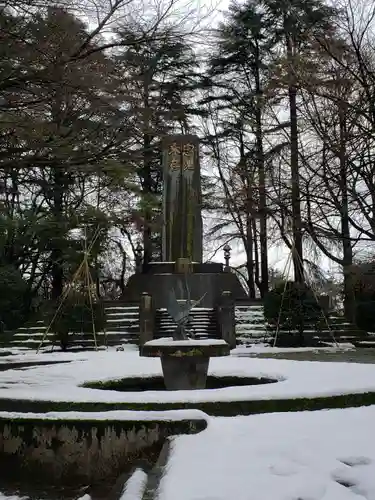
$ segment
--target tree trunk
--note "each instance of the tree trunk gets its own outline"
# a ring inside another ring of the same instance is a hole
[[[341,234],[343,253],[343,257],[342,261],[343,265],[344,285],[344,309],[345,317],[351,322],[355,322],[355,306],[353,288],[351,267],[353,263],[353,252],[350,234],[349,209],[347,178],[346,142],[347,141],[346,118],[344,103],[340,103],[339,107],[340,127],[340,143],[339,147],[340,161],[340,180],[339,178],[341,193]]]
[[[152,259],[152,239],[151,222],[152,216],[149,204],[152,191],[152,176],[151,172],[152,164],[151,135],[150,137],[150,118],[149,89],[149,76],[147,73],[144,78],[143,119],[143,159],[142,186],[145,199],[144,198],[143,219],[143,246],[144,250],[143,267],[143,271],[146,272]]]
[[[151,160],[150,147],[151,147],[149,134],[144,134],[144,157],[143,180],[143,191],[146,197],[143,211],[143,242],[144,252],[143,269],[145,273],[148,268],[149,264],[152,260],[152,242],[151,219],[151,213],[149,205],[149,198],[152,192]]]
[[[18,169],[14,167],[11,167],[5,171],[9,174],[10,185],[8,185],[8,179],[5,178],[4,184],[6,204],[8,213],[8,217],[11,223],[7,225],[7,230],[5,234],[6,236],[3,250],[2,261],[7,264],[17,266],[17,256],[15,251],[16,239],[15,227],[13,225],[13,221],[15,220],[16,206],[19,202],[19,188]]]
[[[293,31],[293,19],[287,16],[284,19],[284,27],[286,39],[286,47],[288,67],[288,90],[290,118],[290,157],[291,177],[292,193],[291,191],[292,205],[292,226],[293,238],[292,257],[294,272],[295,282],[300,283],[304,283],[303,260],[302,229],[300,192],[298,136],[297,103],[297,94],[295,70],[295,65],[296,45],[292,35]]]
[[[254,299],[256,298],[256,294],[254,278],[254,272],[253,249],[253,245],[252,222],[252,218],[249,213],[245,216],[247,217],[246,224],[246,236],[247,234],[246,249],[247,260],[246,264],[248,276],[249,298]]]
[[[266,196],[266,181],[264,155],[263,144],[262,117],[262,100],[263,94],[260,81],[259,67],[257,64],[254,74],[255,80],[257,101],[256,116],[256,144],[257,156],[258,178],[259,200],[259,232],[260,254],[261,279],[260,290],[261,299],[265,296],[268,291],[269,282],[268,269],[268,257],[267,234],[267,218],[266,207],[267,203]]]
[[[294,245],[293,252],[293,263],[295,279],[297,283],[304,283],[303,260],[302,231],[301,217],[300,184],[298,158],[298,136],[297,113],[296,96],[297,92],[295,86],[289,86],[289,93],[290,117],[291,122],[290,129],[290,151],[292,194],[292,225]]]
[[[51,268],[52,284],[52,299],[57,300],[62,296],[64,283],[63,256],[62,244],[63,234],[62,226],[63,220],[63,199],[65,179],[65,174],[61,167],[52,167],[53,197],[52,213],[55,226],[55,238],[53,242],[53,248],[51,254],[52,270]]]
[[[254,264],[254,282],[261,294],[262,286],[260,272],[260,263],[259,248],[257,230],[257,220],[253,218],[252,221],[253,246]]]

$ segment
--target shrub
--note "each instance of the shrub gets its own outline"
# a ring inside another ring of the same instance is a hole
[[[366,300],[364,301],[356,301],[355,306],[355,316],[356,326],[362,330],[369,332],[375,332],[375,300]]]
[[[26,295],[28,288],[27,284],[18,270],[12,266],[0,266],[0,332],[6,329],[15,330],[27,321],[28,313],[26,306]]]
[[[355,321],[358,328],[369,332],[375,332],[375,264],[372,262],[353,267],[352,279],[355,311]]]
[[[278,320],[280,330],[288,331],[289,343],[296,345],[305,345],[305,338],[303,334],[306,325],[318,329],[323,317],[322,307],[318,302],[312,290],[307,285],[288,281],[289,282],[280,283],[266,295],[264,302],[264,312],[267,322],[273,326],[277,326]]]
[[[47,327],[51,324],[51,329],[55,334],[63,350],[67,348],[72,338],[77,334],[89,334],[93,335],[93,324],[94,322],[95,332],[101,332],[105,329],[106,319],[103,304],[99,301],[93,301],[92,306],[87,295],[88,294],[74,293],[69,295],[62,305],[60,309],[56,314],[59,304],[55,302],[49,303],[47,311],[45,315],[45,323]]]

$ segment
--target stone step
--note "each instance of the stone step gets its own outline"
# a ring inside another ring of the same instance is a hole
[[[236,309],[241,310],[259,310],[263,311],[264,310],[264,306],[262,304],[250,305],[246,305],[236,304]]]
[[[190,326],[194,332],[196,339],[217,338],[219,329],[217,323],[215,310],[211,308],[193,308],[190,315]],[[176,328],[176,324],[169,314],[166,309],[160,309],[156,311],[155,320],[155,331],[154,338],[171,337]]]
[[[114,318],[116,319],[107,318],[106,321],[107,325],[109,323],[116,323],[120,324],[125,323],[129,323],[133,322],[139,318],[129,318],[123,317],[121,318]]]
[[[241,309],[236,306],[235,309],[235,313],[240,315],[257,316],[263,316],[264,318],[264,313],[263,309],[255,309],[257,310],[251,309]]]
[[[207,319],[203,320],[196,318],[192,318],[189,323],[191,324],[202,325],[209,325],[213,323],[212,319]],[[177,324],[172,320],[164,320],[158,321],[156,318],[156,323],[160,325],[170,325],[172,326]]]
[[[48,338],[54,338],[54,334],[53,333],[49,333],[46,335],[42,332],[33,334],[21,333],[17,333],[12,336],[12,339],[16,340],[31,339],[36,339],[40,338],[41,339],[45,337]]]
[[[191,327],[198,328],[206,329],[212,327],[216,327],[218,323],[214,322],[208,322],[204,323],[200,322],[190,322],[189,324]],[[177,326],[176,323],[172,322],[156,322],[155,325],[160,328],[174,328]]]
[[[217,322],[211,321],[204,322],[198,321],[190,321],[189,323],[190,325],[198,328],[202,327],[203,328],[207,328],[211,326],[211,325],[216,326],[217,326]],[[155,325],[162,327],[173,328],[177,326],[177,325],[174,321],[166,322],[162,321],[162,322],[157,321],[156,320]]]
[[[132,306],[121,305],[117,306],[109,306],[111,307],[105,306],[105,311],[124,311],[122,310],[131,311],[137,311],[139,310],[139,306]]]
[[[196,339],[217,339],[219,335],[215,334],[202,334],[196,333],[195,336]],[[156,334],[155,332],[154,338],[157,339],[167,337],[172,337],[172,331],[170,335],[168,335],[165,333],[157,332]]]
[[[265,321],[264,315],[262,314],[257,315],[249,314],[240,314],[237,312],[235,312],[235,315],[236,319],[240,320],[253,321]]]
[[[97,346],[107,346],[112,347],[121,345],[125,343],[136,343],[137,337],[128,336],[130,337],[108,338],[105,340],[101,338],[97,338]],[[13,341],[9,343],[10,347],[18,347],[27,348],[35,350],[40,346],[41,342],[40,340],[28,340],[21,342],[17,341]],[[76,340],[72,340],[68,348],[70,350],[75,347],[79,346],[84,347],[96,347],[93,339],[78,339]],[[58,342],[53,343],[50,338],[43,342],[43,347],[53,345],[58,346]]]
[[[193,329],[193,330],[195,334],[204,335],[216,334],[217,330],[218,329]],[[172,333],[175,332],[176,328],[172,328],[168,329],[155,329],[155,332],[163,336],[167,336]]]
[[[363,348],[374,348],[375,346],[375,340],[371,341],[365,340],[357,340],[353,341],[353,343],[356,347]]]
[[[114,320],[118,320],[118,319],[122,320],[125,319],[129,321],[131,321],[135,320],[139,318],[139,313],[135,313],[137,314],[132,314],[124,315],[126,314],[120,315],[106,315],[106,319],[108,322],[108,319]]]
[[[199,321],[211,321],[217,318],[216,317],[215,315],[197,315],[193,314],[195,315],[190,315],[190,320]],[[163,315],[155,315],[155,319],[159,321],[173,321],[173,319],[171,316]]]
[[[244,329],[265,330],[266,330],[266,326],[264,324],[256,323],[240,323],[236,322],[236,328]]]
[[[236,329],[236,336],[240,336],[246,338],[257,338],[266,336],[270,336],[269,335],[266,331],[257,331],[245,332],[237,331]]]
[[[255,345],[264,343],[271,344],[273,339],[268,337],[250,338],[252,339],[241,337],[237,337],[237,341],[238,345],[247,345],[251,344],[251,345],[255,344]]]
[[[316,337],[320,337],[329,335],[337,337],[341,337],[350,336],[354,338],[360,336],[361,338],[364,334],[364,332],[357,330],[323,330],[319,331],[315,330],[309,330],[304,330],[304,335],[307,335]],[[286,335],[291,333],[296,334],[299,332],[296,330],[284,330],[280,329],[278,333],[281,334],[285,333]],[[267,331],[271,334],[275,333],[277,329],[273,328],[272,329],[268,328]]]
[[[215,312],[215,308],[196,307],[190,308],[191,312],[196,313],[198,312],[205,313]],[[168,312],[167,308],[158,308],[157,307],[156,312],[164,313],[168,313]]]

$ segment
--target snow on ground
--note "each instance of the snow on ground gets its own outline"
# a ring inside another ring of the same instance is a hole
[[[199,434],[179,436],[172,440],[172,450],[160,488],[159,500],[277,500],[375,500],[375,436],[373,432],[375,417],[375,406],[361,408],[291,413],[280,413],[228,418],[208,418],[208,428]],[[242,358],[234,356],[212,359],[209,372],[213,375],[268,376],[281,380],[274,384],[201,391],[123,393],[114,391],[103,391],[76,387],[86,381],[115,379],[131,376],[145,377],[162,373],[159,359],[140,358],[136,349],[127,348],[124,352],[51,353],[40,355],[19,353],[9,361],[44,361],[71,360],[69,364],[59,364],[0,372],[0,397],[82,401],[186,401],[296,397],[369,391],[375,389],[375,365],[364,365],[352,363],[323,363],[268,359]],[[146,418],[147,412],[110,411],[89,414],[94,418]],[[205,415],[197,410],[186,411],[152,412],[152,417],[168,418],[200,417]],[[133,498],[140,489],[146,477],[139,475],[124,489],[123,496]],[[58,414],[51,412],[48,417],[86,418],[87,414],[80,412]],[[0,500],[22,500],[15,496],[3,496],[0,492]],[[1,412],[0,417],[16,417],[22,414]],[[30,413],[25,417],[38,416]]]
[[[84,388],[78,386],[89,381],[102,381],[132,377],[144,377],[161,375],[161,366],[159,358],[141,358],[135,349],[121,352],[112,351],[85,353],[69,363],[20,369],[11,369],[0,373],[0,398],[25,399],[51,401],[101,402],[182,402],[217,401],[314,397],[375,391],[375,364],[339,363],[327,362],[323,363],[285,360],[250,358],[230,356],[211,359],[209,371],[211,375],[226,376],[231,375],[251,377],[268,377],[279,381],[275,383],[207,390],[183,391],[161,391],[125,392]]]
[[[134,471],[134,472],[127,482],[121,496],[120,500],[142,500],[143,495],[147,484],[147,475],[142,469],[138,469]]]
[[[375,500],[375,437],[373,431],[373,424],[375,420],[375,406],[351,409],[291,413],[279,413],[229,418],[211,418],[207,429],[199,434],[178,436],[172,440],[171,453],[160,486],[158,500],[356,500]],[[146,477],[140,470],[136,472],[124,489],[122,499],[140,500],[138,493],[143,491]],[[0,500],[15,500],[19,498],[0,495]],[[89,494],[80,499],[89,500]]]
[[[14,419],[19,418],[28,419],[59,420],[63,419],[68,420],[113,420],[126,421],[141,420],[146,421],[150,420],[169,421],[179,421],[189,419],[208,420],[209,416],[205,413],[196,409],[182,409],[180,410],[154,411],[143,411],[117,410],[102,412],[80,412],[76,411],[62,412],[33,413],[31,412],[0,412],[0,418]]]
[[[230,418],[212,418],[207,429],[199,434],[174,438],[166,472],[161,482],[159,500],[257,500],[375,500],[375,436],[373,430],[375,418],[375,406],[352,409],[290,413],[268,414]]]
[[[24,497],[13,496],[15,495],[7,496],[3,495],[0,491],[0,500],[28,500],[28,497],[22,496]]]
[[[355,349],[352,344],[345,344],[341,343],[338,347],[296,347],[284,348],[274,347],[264,344],[254,344],[247,346],[241,346],[237,347],[231,351],[232,355],[249,355],[264,354],[262,353],[271,354],[298,353],[301,352],[327,352],[331,353],[344,352]]]
[[[0,366],[3,365],[17,363],[32,363],[64,361],[70,361],[87,360],[97,353],[90,351],[62,351],[58,349],[53,350],[53,352],[50,347],[37,353],[36,350],[12,348],[13,349],[5,349],[5,353],[10,351],[13,353],[5,356],[1,354],[0,359]],[[131,352],[138,351],[138,346],[130,344],[125,346],[126,351]],[[115,348],[108,348],[108,351],[98,351],[101,352],[116,352]]]
[[[205,339],[197,340],[193,339],[179,340],[173,340],[173,338],[167,338],[162,338],[149,341],[145,343],[145,345],[154,346],[196,346],[210,346],[221,345],[225,346],[228,344],[224,340],[218,339]]]

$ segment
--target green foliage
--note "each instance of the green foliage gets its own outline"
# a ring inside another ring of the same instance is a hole
[[[312,290],[305,284],[301,284],[290,281],[277,284],[266,296],[264,303],[264,312],[266,320],[272,325],[277,325],[278,321],[280,329],[287,330],[297,330],[300,336],[303,332],[304,326],[308,324],[309,326],[314,325],[317,329],[322,316],[322,310]]]
[[[371,300],[363,300],[357,301],[356,299],[355,306],[355,319],[357,327],[364,331],[371,332],[375,332],[375,297]]]
[[[84,334],[93,335],[94,329],[96,334],[105,330],[106,320],[104,305],[99,301],[93,301],[91,305],[88,294],[75,292],[70,294],[59,309],[60,303],[53,302],[46,305],[46,312],[44,316],[46,327],[50,326],[51,331],[55,333],[57,339],[63,349],[67,348],[72,335],[77,334]]]
[[[21,326],[27,320],[27,309],[25,306],[25,297],[27,290],[27,284],[19,271],[12,266],[1,266],[0,270],[0,326],[1,330],[5,329],[14,330]]]
[[[359,328],[368,332],[375,332],[375,264],[370,262],[369,263],[354,267],[352,276],[354,297],[355,305],[355,318],[356,324]]]
[[[305,398],[281,399],[255,399],[236,401],[227,400],[223,401],[177,402],[146,402],[142,401],[132,402],[121,401],[116,403],[100,402],[45,401],[15,400],[3,400],[7,407],[8,411],[32,411],[40,413],[51,411],[86,411],[84,412],[119,410],[144,411],[161,411],[181,409],[198,409],[211,416],[232,416],[279,412],[302,411],[313,411],[327,409],[357,407],[375,405],[375,391],[357,394],[343,394],[332,396]]]

